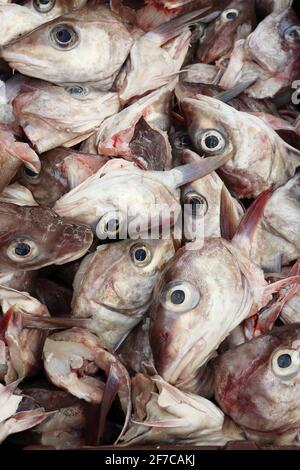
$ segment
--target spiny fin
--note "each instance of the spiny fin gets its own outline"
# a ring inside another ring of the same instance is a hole
[[[262,219],[266,205],[271,195],[271,190],[268,190],[262,193],[258,197],[249,208],[246,212],[239,225],[236,233],[233,239],[233,243],[247,250],[247,254],[250,255],[251,246],[251,242],[253,238],[255,231],[260,220]]]
[[[101,402],[99,422],[97,436],[97,445],[101,442],[104,433],[107,416],[111,408],[113,402],[118,392],[119,386],[119,380],[118,375],[113,364],[110,364],[109,372],[105,386],[103,397]]]
[[[237,210],[236,206],[235,206],[233,198],[227,189],[224,184],[221,191],[220,208],[220,223],[221,237],[229,241],[231,241],[234,236],[236,232],[240,222],[240,218],[238,217]]]
[[[161,46],[162,45],[174,38],[180,34],[188,27],[202,20],[201,15],[209,9],[208,7],[202,9],[184,14],[164,23],[151,31],[145,34],[144,38],[154,42]]]

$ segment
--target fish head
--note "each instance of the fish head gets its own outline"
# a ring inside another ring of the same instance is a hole
[[[290,8],[281,11],[272,13],[261,22],[253,33],[249,37],[246,42],[246,49],[252,60],[254,61],[271,74],[283,72],[286,66],[299,69],[300,43],[300,23],[294,11]]]
[[[227,414],[239,425],[252,431],[279,433],[283,434],[290,431],[299,429],[300,417],[298,405],[300,394],[300,323],[275,328],[269,333],[254,339],[226,352],[215,361],[215,387],[216,399],[223,411]]]
[[[151,310],[150,341],[157,370],[163,378],[172,384],[178,384],[194,377],[198,369],[214,354],[220,343],[227,335],[235,323],[239,324],[243,316],[247,314],[247,307],[244,299],[247,289],[237,261],[230,251],[228,243],[224,240],[217,238],[207,240],[203,247],[196,242],[189,244],[177,251],[175,258],[168,264],[154,293],[154,300]]]
[[[216,99],[203,95],[197,95],[196,99],[190,98],[185,98],[180,104],[183,111],[189,134],[196,149],[201,156],[231,155],[233,157],[240,141],[239,134],[236,129],[237,123],[237,115],[234,109]]]
[[[93,238],[92,232],[87,226],[65,222],[54,212],[49,209],[36,206],[17,206],[13,204],[6,203],[2,203],[0,209],[0,230],[1,252],[0,263],[1,271],[33,270],[45,266],[52,264],[62,264],[79,258],[85,254],[91,245]]]
[[[17,177],[17,181],[24,186],[29,189],[37,203],[45,207],[52,207],[59,198],[69,190],[69,187],[67,179],[61,170],[60,165],[69,154],[71,151],[62,148],[58,148],[43,154],[41,164],[41,171],[37,173],[23,166],[19,171]],[[50,187],[52,191],[48,191]]]
[[[21,93],[14,99],[13,104],[14,112],[25,133],[39,152],[44,152],[60,145],[70,146],[80,142],[90,135],[101,123],[105,118],[115,113],[119,110],[119,100],[116,93],[102,92],[86,86],[73,85],[65,88],[52,85],[47,85],[27,92]]]
[[[87,7],[60,17],[36,29],[27,35],[3,48],[2,55],[12,68],[17,70],[24,74],[58,84],[91,83],[96,83],[99,89],[106,90],[110,89],[116,75],[126,58],[132,44],[131,36],[126,28],[117,16],[104,6]]]
[[[197,50],[197,59],[202,62],[214,64],[214,63],[228,54],[232,51],[235,40],[246,38],[251,32],[255,24],[255,1],[233,0],[221,14],[221,15],[208,25],[201,38]]]
[[[221,167],[220,171],[228,186],[238,197],[256,197],[261,193],[276,184],[284,183],[293,173],[293,157],[289,158],[287,154],[289,150],[283,141],[274,130],[261,119],[249,113],[238,111],[229,105],[209,96],[197,95],[196,99],[185,98],[181,103],[189,134],[195,147],[200,155],[209,156],[217,156],[227,155],[231,158]],[[289,161],[288,166],[285,161]]]
[[[129,316],[142,313],[151,300],[152,292],[160,272],[175,252],[172,239],[160,240],[139,240],[123,240],[117,243],[111,243],[100,246],[88,262],[86,267],[79,268],[77,277],[74,284],[78,287],[74,309],[75,313],[83,307],[83,297],[86,304],[86,311],[92,310],[91,304],[97,304],[118,310]]]

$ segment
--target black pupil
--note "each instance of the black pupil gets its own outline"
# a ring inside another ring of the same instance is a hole
[[[145,249],[141,248],[139,249],[137,249],[134,254],[136,260],[141,262],[145,261],[147,254]]]
[[[188,146],[190,142],[189,136],[188,135],[184,135],[182,136],[181,136],[180,140],[180,144],[183,146]]]
[[[106,227],[105,227],[107,232],[117,232],[119,229],[119,223],[118,219],[112,219],[107,222]]]
[[[65,29],[61,29],[63,30],[59,30],[56,34],[56,36],[59,42],[63,43],[67,43],[70,42],[71,38],[71,35],[69,31]]]
[[[183,290],[174,290],[171,295],[171,302],[176,305],[179,305],[183,303],[185,299],[185,294]]]
[[[219,139],[218,137],[214,135],[210,135],[205,138],[205,144],[207,148],[212,149],[216,148],[219,144]]]
[[[39,3],[43,5],[48,5],[46,4],[50,3],[50,0],[39,0]]]
[[[277,360],[278,366],[281,368],[287,368],[291,365],[292,361],[291,356],[288,354],[283,354],[279,356]]]
[[[31,177],[36,177],[38,174],[26,167],[25,166],[25,171],[26,175],[27,175]]]
[[[233,20],[237,18],[237,13],[235,12],[228,12],[226,16],[227,19],[229,20]]]
[[[84,90],[80,87],[72,87],[69,89],[69,93],[72,94],[73,94],[77,95],[82,93],[83,91]]]
[[[31,249],[29,245],[28,244],[24,242],[21,242],[17,244],[15,248],[15,254],[19,256],[25,256],[30,253]]]
[[[291,30],[289,34],[292,39],[298,39],[300,36],[300,30],[299,28],[295,28]]]

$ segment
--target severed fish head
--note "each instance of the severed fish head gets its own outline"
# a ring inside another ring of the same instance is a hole
[[[292,325],[275,328],[269,333],[254,339],[226,352],[215,361],[215,392],[217,401],[222,410],[234,420],[253,439],[263,442],[275,443],[285,435],[295,435],[299,431],[300,417],[298,404],[300,393],[300,362],[299,343],[300,325],[297,323]]]
[[[118,17],[109,9],[102,5],[90,5],[80,10],[70,13],[39,27],[27,35],[3,48],[2,56],[10,65],[14,69],[26,75],[42,79],[60,85],[87,84],[95,85],[101,90],[106,91],[110,89],[117,74],[128,54],[133,42],[130,33]]]
[[[79,268],[74,281],[74,294],[72,304],[74,317],[93,317],[96,332],[110,347],[116,347],[120,342],[143,317],[148,309],[152,299],[152,293],[161,271],[175,253],[172,239],[160,240],[152,240],[123,240],[117,243],[111,243],[100,246],[95,253],[86,257]]]
[[[13,107],[15,115],[19,123],[22,127],[27,137],[38,151],[40,153],[47,151],[62,145],[69,147],[79,143],[91,135],[100,125],[104,119],[118,112],[119,108],[119,101],[117,93],[103,92],[84,86],[73,85],[65,88],[52,85],[44,85],[30,91],[21,92],[13,101]]]
[[[93,236],[91,231],[87,226],[65,222],[53,211],[49,209],[36,206],[20,206],[8,203],[0,203],[0,271],[4,272],[32,270],[52,264],[62,264],[79,258],[85,254],[89,248],[93,240]]]

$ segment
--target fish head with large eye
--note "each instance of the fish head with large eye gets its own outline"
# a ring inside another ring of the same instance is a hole
[[[141,268],[145,267],[151,263],[152,259],[152,253],[150,247],[144,243],[135,243],[130,249],[131,260],[136,267]]]
[[[300,373],[300,352],[295,349],[283,349],[275,351],[271,359],[272,370],[276,377],[283,380],[288,380],[293,378]]]
[[[293,25],[286,28],[283,35],[284,35],[284,39],[290,43],[295,44],[299,47],[300,43],[300,24],[298,25]]]
[[[23,166],[21,172],[22,179],[27,183],[31,185],[37,185],[40,181],[40,175],[29,168],[25,166]]]
[[[222,12],[221,17],[222,21],[226,23],[232,22],[236,20],[239,16],[239,11],[236,9],[227,9]]]
[[[54,7],[56,3],[56,0],[33,0],[33,2],[32,3],[35,10],[40,13],[47,13],[51,11]]]
[[[70,24],[66,23],[62,23],[54,26],[50,31],[50,38],[53,45],[56,49],[61,50],[71,50],[79,44],[79,34],[75,28]]]
[[[208,203],[205,197],[195,191],[189,191],[184,195],[183,200],[183,204],[189,208],[192,218],[204,217],[208,210]]]
[[[227,141],[224,135],[219,131],[215,129],[208,129],[203,132],[201,132],[196,136],[196,140],[197,148],[207,156],[213,156],[221,154],[225,150],[227,145]]]
[[[122,213],[118,210],[114,210],[106,213],[100,219],[97,225],[96,230],[96,234],[98,238],[102,240],[105,239],[115,239],[120,238],[120,236],[126,228],[126,222],[124,217]],[[125,234],[127,234],[127,229]]]
[[[13,240],[9,245],[7,249],[6,253],[9,259],[17,263],[22,263],[26,262],[31,261],[37,257],[39,249],[37,245],[30,237],[26,236],[22,236]]]
[[[200,292],[194,285],[187,281],[171,281],[164,287],[160,297],[160,303],[166,310],[175,312],[180,313],[185,313],[192,310],[198,306],[200,299]]]

